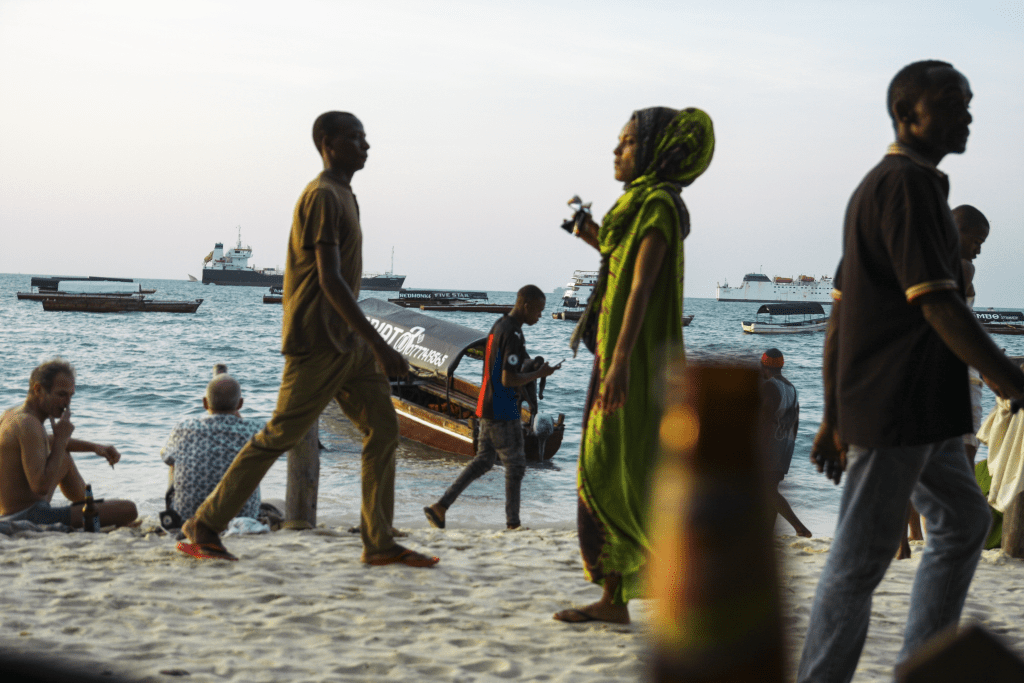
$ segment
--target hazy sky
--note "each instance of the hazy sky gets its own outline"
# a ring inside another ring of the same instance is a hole
[[[352,182],[361,204],[366,271],[386,270],[394,246],[396,272],[408,275],[406,286],[512,290],[531,281],[547,291],[566,282],[574,269],[596,269],[597,253],[558,229],[576,192],[603,214],[622,189],[613,179],[612,152],[619,130],[634,109],[656,105],[704,108],[714,120],[718,148],[708,172],[684,192],[694,226],[687,242],[687,295],[712,297],[718,281],[737,283],[748,270],[788,276],[832,274],[838,258],[843,211],[853,189],[893,138],[883,99],[890,78],[904,64],[929,57],[950,61],[968,77],[975,95],[968,153],[942,162],[952,181],[951,204],[972,203],[989,216],[993,232],[977,264],[978,305],[1023,307],[1024,237],[1024,3],[876,2],[432,2],[61,2],[0,0],[0,272],[185,279],[196,274],[216,241],[234,244],[239,225],[257,266],[283,266],[292,210],[299,192],[322,168],[309,134],[314,117],[328,109],[349,110],[363,119],[371,146],[369,161]]]

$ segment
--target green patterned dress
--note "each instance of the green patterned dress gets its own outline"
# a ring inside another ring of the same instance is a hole
[[[578,472],[578,528],[585,575],[591,581],[601,585],[610,573],[622,576],[612,600],[621,605],[643,594],[641,573],[650,548],[646,520],[649,486],[658,452],[661,377],[666,357],[683,353],[682,316],[683,312],[684,240],[689,231],[689,217],[679,193],[708,168],[715,148],[711,119],[702,110],[690,108],[679,111],[659,107],[634,112],[638,138],[637,167],[643,170],[605,216],[597,236],[603,264],[595,292],[573,336],[573,349],[588,332],[591,314],[597,314],[594,367],[586,404]],[[630,358],[628,395],[624,406],[608,415],[592,409],[608,371],[622,327],[642,240],[656,230],[668,245]]]
[[[660,410],[659,375],[666,353],[682,352],[682,323],[684,251],[676,206],[666,192],[654,192],[645,201],[628,233],[610,252],[607,289],[600,308],[595,359],[578,470],[580,540],[586,577],[599,584],[609,572],[618,572],[622,577],[616,602],[622,604],[641,595],[640,574],[649,545],[646,529],[647,490],[657,454]],[[654,230],[662,234],[668,247],[630,359],[628,398],[624,407],[607,415],[591,409],[605,377],[620,333],[641,241]]]

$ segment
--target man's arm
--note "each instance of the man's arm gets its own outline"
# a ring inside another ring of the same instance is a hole
[[[501,381],[503,386],[511,388],[522,386],[535,379],[549,376],[555,372],[558,366],[551,366],[545,362],[544,365],[536,370],[526,373],[521,373],[509,370],[508,368],[502,369]]]
[[[975,368],[990,384],[995,386],[1003,398],[1018,399],[1024,395],[1024,374],[996,345],[961,299],[951,289],[923,294],[918,300],[926,320],[952,352],[968,365]]]
[[[56,488],[65,471],[64,458],[71,458],[67,451],[67,446],[74,428],[70,421],[70,411],[66,409],[60,419],[54,423],[52,419],[53,437],[48,450],[48,440],[42,424],[33,417],[26,415],[21,416],[17,427],[24,473],[33,493],[39,496],[49,496]]]
[[[72,438],[68,440],[67,449],[68,452],[91,452],[101,457],[105,458],[112,467],[120,460],[120,454],[114,446],[110,445],[97,444],[92,442]]]
[[[840,325],[839,317],[840,301],[834,300],[825,339],[822,368],[824,395],[824,411],[822,421],[812,446],[810,459],[817,469],[838,485],[846,464],[846,446],[840,442],[837,430],[837,366]]]
[[[409,367],[404,357],[397,351],[388,345],[372,326],[358,305],[349,287],[342,277],[340,271],[340,250],[337,244],[317,243],[315,248],[319,283],[328,300],[352,330],[367,342],[387,376],[404,376],[408,374]]]

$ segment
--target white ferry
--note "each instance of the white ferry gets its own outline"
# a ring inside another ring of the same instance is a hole
[[[598,271],[575,270],[572,277],[565,287],[562,297],[562,308],[552,314],[553,319],[570,320],[578,320],[583,312],[590,297],[596,285],[599,273]]]
[[[717,301],[762,303],[783,302],[815,302],[825,304],[832,304],[831,293],[833,289],[833,279],[827,275],[816,279],[812,276],[801,275],[797,278],[779,277],[772,279],[761,273],[749,273],[744,276],[742,284],[736,287],[730,287],[727,281],[717,285]]]

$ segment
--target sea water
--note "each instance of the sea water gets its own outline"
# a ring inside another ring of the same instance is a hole
[[[204,298],[196,314],[43,312],[41,302],[16,300],[16,291],[29,291],[30,275],[0,274],[0,406],[6,408],[24,401],[31,369],[56,354],[75,364],[79,378],[71,409],[76,438],[115,445],[123,457],[114,470],[92,453],[74,454],[80,470],[98,498],[122,497],[135,501],[142,515],[152,516],[164,508],[168,471],[158,455],[174,425],[183,418],[203,414],[202,396],[215,363],[224,363],[243,386],[243,417],[266,421],[275,406],[283,359],[280,353],[281,306],[262,304],[265,289],[206,285],[175,280],[141,280],[145,287],[158,289],[152,298]],[[766,347],[778,347],[785,356],[784,374],[798,388],[801,407],[798,438],[791,468],[779,489],[814,535],[832,535],[841,490],[815,471],[807,457],[822,414],[821,357],[824,333],[772,336],[743,334],[739,323],[752,318],[758,304],[722,303],[709,299],[686,299],[686,313],[696,316],[684,332],[688,352],[742,355],[756,360]],[[593,358],[585,349],[574,359],[567,345],[574,323],[551,319],[561,297],[549,293],[547,309],[537,324],[524,330],[529,352],[555,363],[565,358],[562,368],[548,379],[541,411],[565,415],[565,434],[560,450],[548,464],[529,466],[523,485],[521,518],[526,526],[571,526],[576,515],[576,469],[582,412]],[[357,523],[359,511],[361,434],[333,407],[321,421],[322,450],[318,519],[332,525]],[[436,500],[468,461],[403,439],[398,451],[395,515],[396,526],[423,526],[422,507]],[[452,527],[500,527],[504,525],[504,472],[499,466],[469,487],[448,513]],[[286,469],[284,457],[273,466],[261,485],[263,498],[285,498]],[[439,312],[429,314],[486,332],[499,316],[481,313]],[[456,374],[479,383],[482,363],[465,358]],[[1024,355],[1024,337],[996,338],[1013,355]],[[514,292],[488,292],[493,303],[512,303]],[[995,401],[985,390],[985,413]],[[386,292],[367,292],[362,295],[387,298]],[[777,530],[793,533],[782,521]]]

